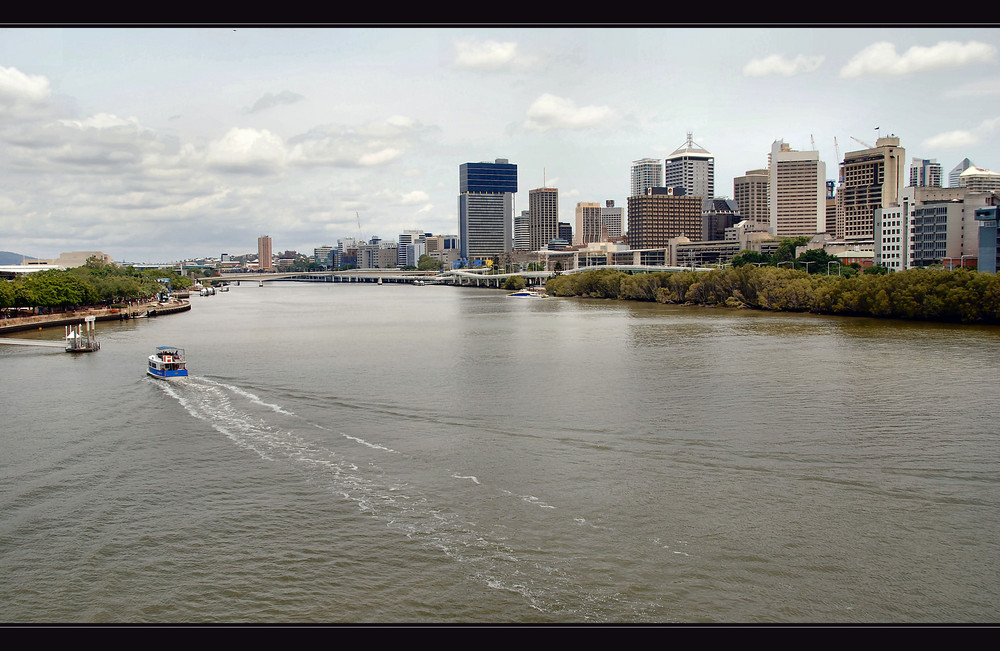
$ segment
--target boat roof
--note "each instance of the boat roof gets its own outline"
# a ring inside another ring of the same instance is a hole
[[[182,348],[174,346],[159,346],[155,349],[158,350],[183,350]]]

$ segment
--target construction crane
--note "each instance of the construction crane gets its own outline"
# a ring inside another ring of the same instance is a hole
[[[869,149],[875,148],[871,145],[862,141],[855,137],[851,136],[851,138],[860,144]]]
[[[839,164],[840,160],[839,147],[836,136],[834,139],[835,155],[835,159]]]
[[[814,134],[810,134],[811,150],[816,151],[816,147],[815,142],[813,135]]]

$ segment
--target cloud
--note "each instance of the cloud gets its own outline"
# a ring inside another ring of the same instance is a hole
[[[304,99],[304,96],[290,91],[283,91],[277,94],[267,93],[255,102],[252,107],[243,110],[247,113],[255,113],[269,109],[279,105],[295,103]]]
[[[0,105],[7,105],[15,103],[36,103],[46,100],[50,95],[49,81],[44,77],[35,75],[27,75],[14,68],[8,68],[0,66]]]
[[[743,74],[750,77],[771,76],[769,75],[791,76],[815,71],[822,64],[824,57],[820,55],[809,56],[805,55],[799,55],[793,58],[788,58],[783,55],[774,54],[763,58],[752,60],[743,67]]]
[[[423,131],[423,127],[412,119],[397,115],[378,121],[369,122],[352,128],[336,125],[320,126],[289,140],[289,162],[302,166],[327,166],[347,168],[372,167],[384,165],[399,159],[414,147],[413,140]]]
[[[982,79],[962,85],[956,88],[950,89],[942,93],[943,97],[950,98],[988,97],[1000,95],[1000,79]]]
[[[287,157],[286,148],[281,138],[267,130],[234,127],[228,131],[222,139],[210,143],[206,152],[206,163],[209,167],[223,172],[260,175],[276,173],[284,167]]]
[[[931,70],[994,61],[996,54],[996,48],[989,44],[973,41],[962,43],[951,41],[943,41],[931,47],[913,46],[902,55],[897,54],[894,44],[887,42],[878,42],[867,47],[853,57],[840,71],[840,78],[852,78],[867,75],[904,75]]]
[[[609,106],[589,106],[579,107],[571,100],[546,93],[537,98],[528,109],[524,127],[531,130],[544,131],[552,129],[583,129],[602,125],[616,118],[616,113]]]
[[[452,66],[457,68],[481,70],[497,70],[509,67],[517,63],[519,59],[516,42],[500,42],[492,40],[478,41],[468,39],[455,42],[456,55]]]
[[[928,138],[923,141],[922,145],[929,148],[948,149],[961,149],[976,145],[982,140],[995,132],[1000,124],[1000,117],[983,120],[977,127],[970,130],[955,130],[939,134]]]
[[[51,96],[51,91],[48,79],[43,76],[27,75],[14,68],[0,67],[0,118],[13,118],[17,119],[38,120],[40,116],[39,109],[49,103]]]

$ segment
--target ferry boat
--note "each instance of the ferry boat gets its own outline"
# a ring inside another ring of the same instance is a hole
[[[166,379],[178,377],[188,377],[184,349],[170,346],[161,346],[156,348],[156,352],[148,357],[147,373],[155,378]]]
[[[548,294],[537,290],[529,289],[524,289],[507,294],[507,297],[538,298],[548,298]]]

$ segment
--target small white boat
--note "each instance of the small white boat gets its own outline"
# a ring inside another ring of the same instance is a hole
[[[160,379],[166,379],[188,376],[184,349],[170,346],[161,346],[156,348],[156,352],[148,357],[147,374]]]
[[[507,294],[507,297],[536,298],[546,298],[550,296],[546,293],[531,289],[524,289]]]

